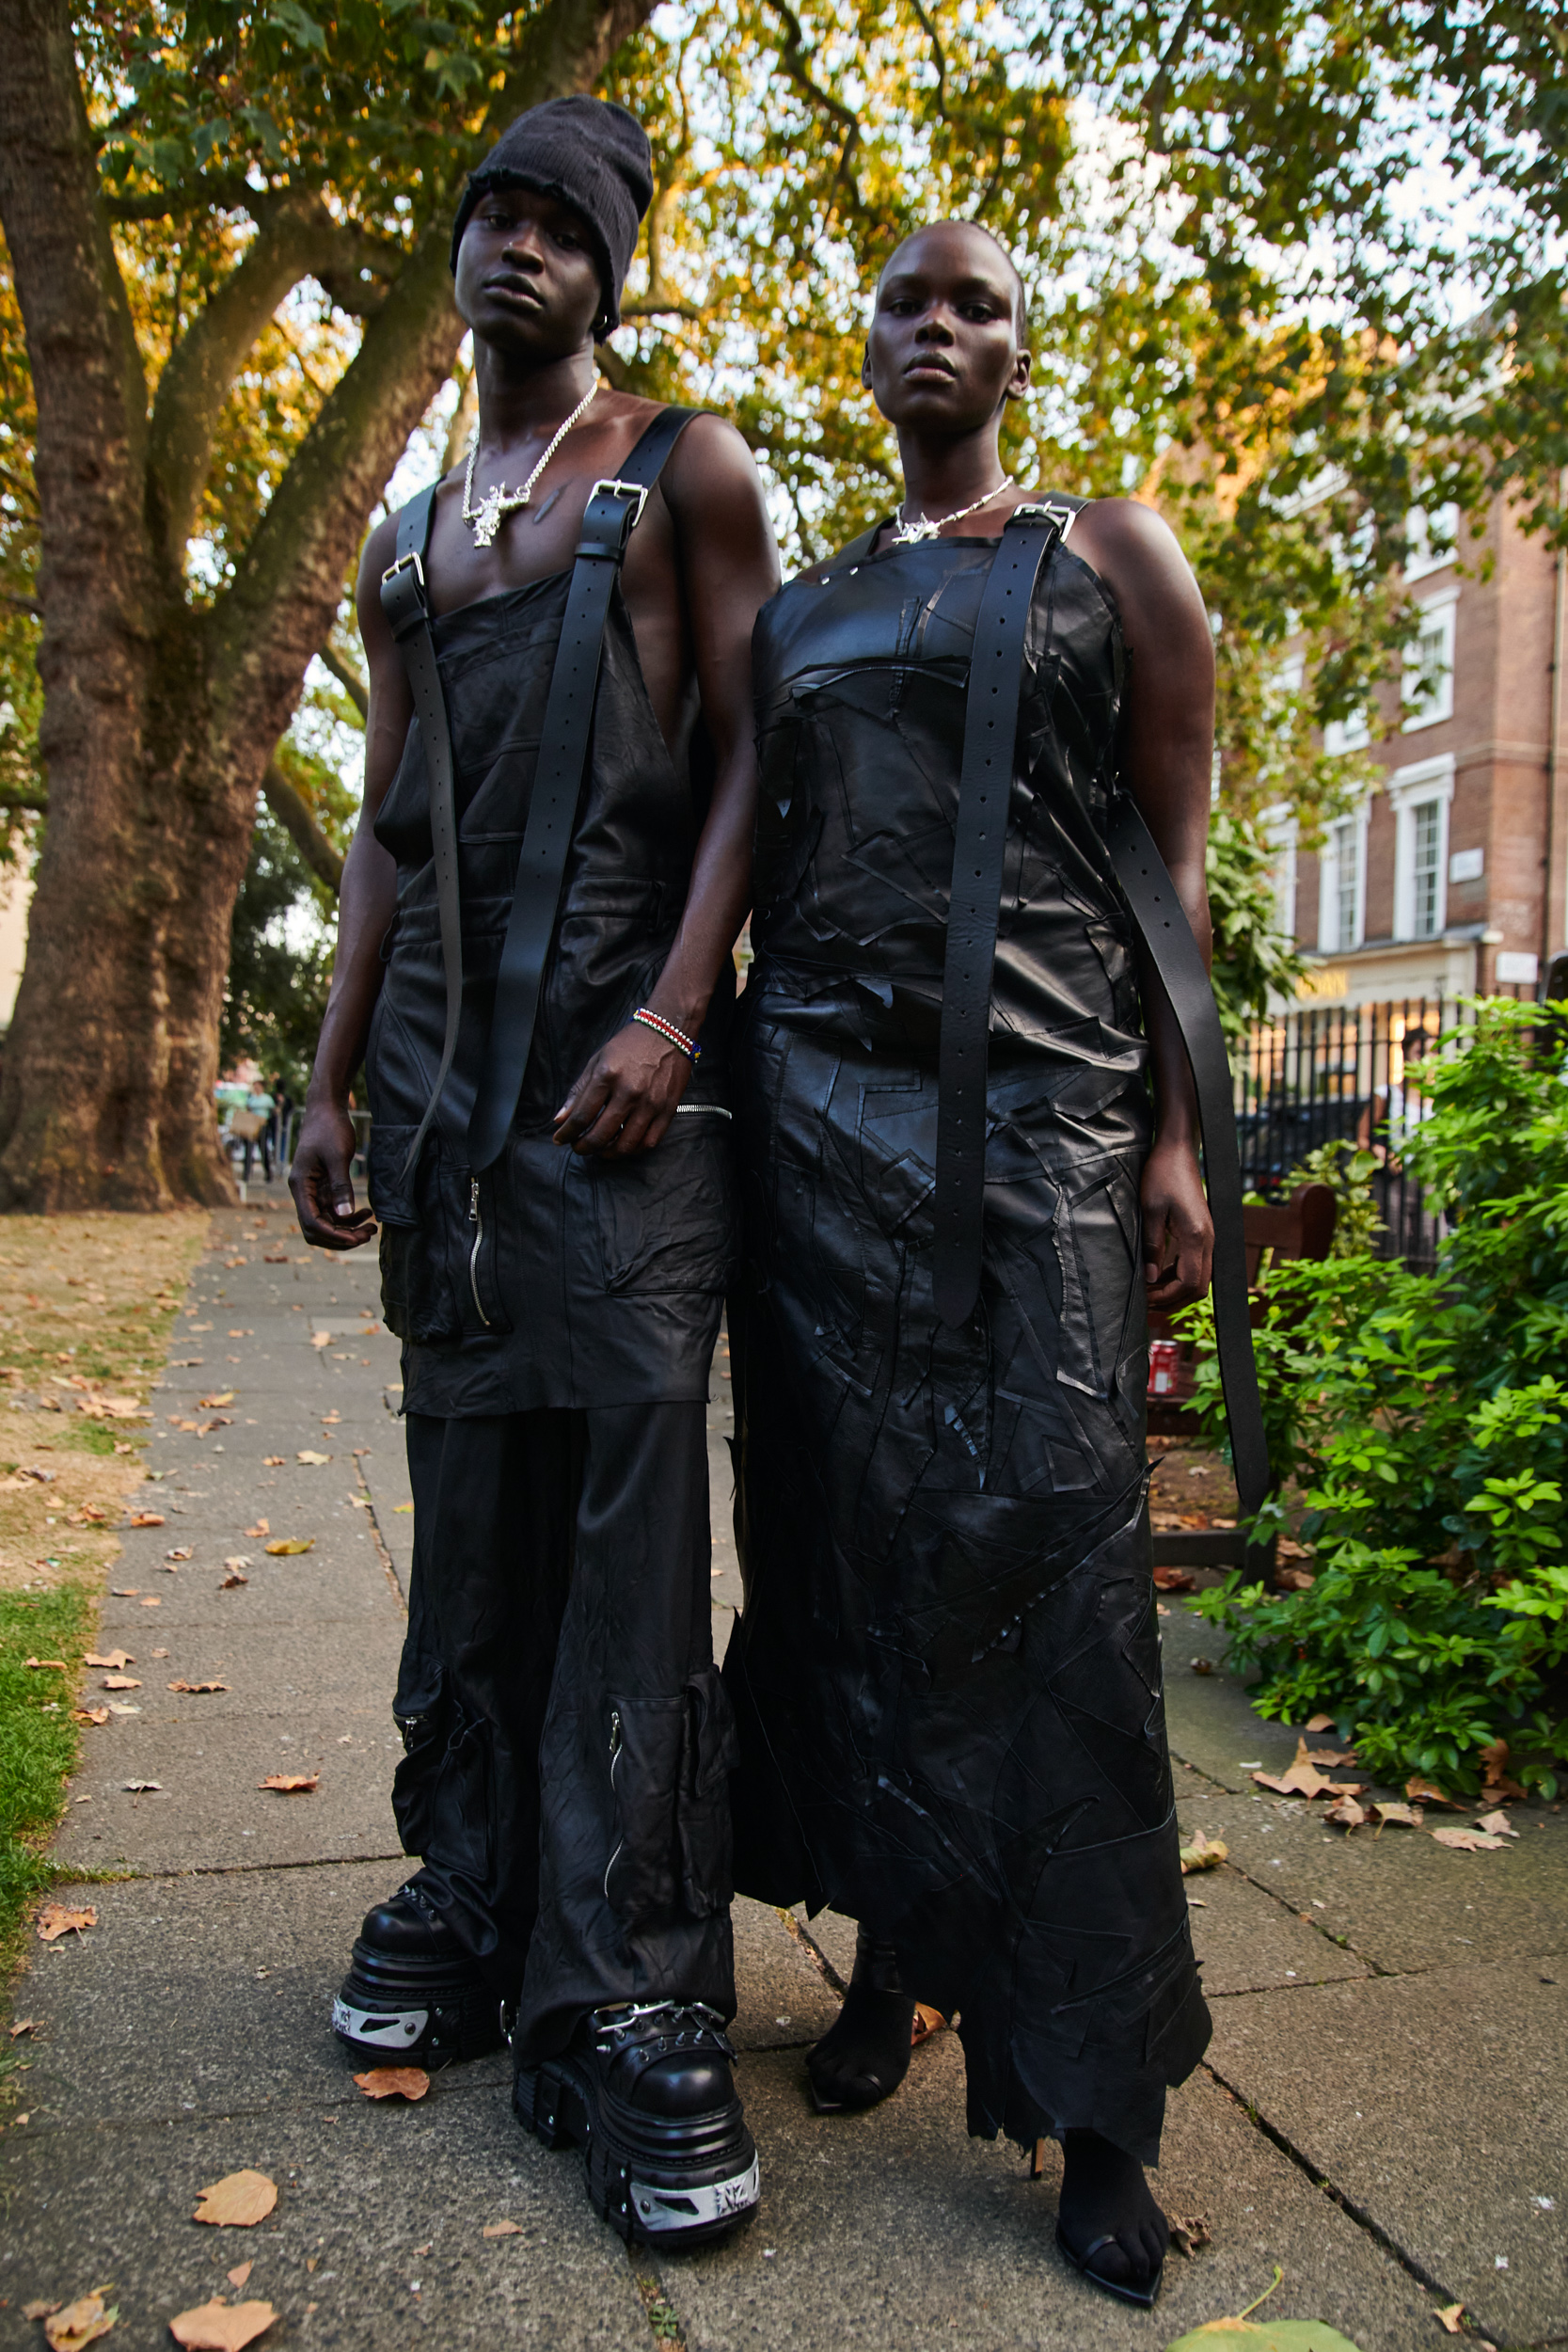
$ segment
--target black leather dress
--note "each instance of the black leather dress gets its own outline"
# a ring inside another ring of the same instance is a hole
[[[762,774],[753,969],[742,1003],[736,1073],[744,1268],[732,1303],[745,1610],[725,1662],[745,1759],[734,1787],[738,1886],[771,1902],[834,1906],[895,1942],[905,1988],[961,2022],[972,2132],[1018,2139],[1090,2126],[1147,2162],[1157,2156],[1165,2087],[1185,2077],[1209,2039],[1180,1872],[1146,1506],[1146,1343],[1138,1200],[1151,1118],[1128,914],[1105,850],[1125,657],[1109,592],[1068,547],[1042,572],[1029,630],[991,1007],[982,1294],[970,1323],[950,1330],[933,1310],[931,1251],[940,1003],[970,644],[994,541],[944,539],[838,564],[790,585],[763,611],[754,640]]]
[[[383,1295],[388,1326],[404,1340],[404,1409],[446,1417],[703,1399],[734,1246],[728,1120],[693,1112],[678,1118],[655,1152],[617,1162],[584,1158],[552,1142],[553,1115],[588,1061],[646,999],[669,954],[685,903],[702,813],[689,744],[667,748],[648,697],[624,598],[617,588],[609,613],[583,801],[570,850],[527,1076],[507,1148],[475,1188],[466,1147],[570,575],[562,574],[458,610],[433,624],[453,744],[463,919],[464,1008],[460,1046],[435,1126],[411,1177],[402,1168],[440,1064],[445,1002],[424,752],[414,726],[374,834],[398,862],[398,902],[365,1060],[372,1122],[369,1191],[382,1229]],[[727,964],[702,1036],[703,1060],[683,1100],[692,1107],[724,1101],[723,1059],[733,977]]]

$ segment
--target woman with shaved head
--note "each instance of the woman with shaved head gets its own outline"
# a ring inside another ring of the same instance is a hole
[[[1212,1233],[1197,1161],[1195,1093],[1171,1006],[1142,962],[1109,844],[1120,812],[1142,812],[1203,946],[1214,673],[1203,600],[1172,533],[1147,506],[1025,492],[1003,473],[998,426],[1030,380],[1021,285],[1006,253],[974,224],[939,222],[906,241],[879,279],[863,377],[898,437],[906,492],[899,510],[764,607],[753,644],[762,775],[753,936],[738,1109],[747,1260],[733,1314],[745,1611],[726,1662],[745,1757],[736,1787],[740,1885],[772,1902],[832,1906],[860,1922],[855,1977],[840,2020],[808,2062],[821,2108],[865,2107],[903,2079],[915,1998],[960,2019],[972,2134],[1064,2144],[1058,2242],[1097,2285],[1143,2305],[1157,2294],[1168,2233],[1142,2169],[1157,2160],[1166,2089],[1189,2074],[1209,2039],[1180,1881],[1145,1497],[1146,1306],[1170,1311],[1207,1288]]]

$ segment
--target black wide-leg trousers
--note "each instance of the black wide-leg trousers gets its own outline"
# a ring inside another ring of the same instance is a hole
[[[562,2048],[584,2011],[622,2001],[705,2000],[728,2018],[735,2013],[728,1779],[736,1750],[728,1703],[712,1660],[705,1407],[700,1402],[452,1419],[409,1414],[405,1423],[416,1526],[409,1621],[394,1708],[406,1743],[392,1796],[404,1850],[423,1859],[418,1883],[516,2015],[513,2048],[524,2065]]]

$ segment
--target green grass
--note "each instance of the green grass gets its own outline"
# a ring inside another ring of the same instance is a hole
[[[76,1762],[80,1730],[71,1718],[84,1650],[90,1645],[96,1614],[96,1587],[73,1580],[45,1591],[0,1594],[0,1969],[8,1969],[18,1954],[25,1908],[55,1875],[43,1847],[60,1814],[64,1782]],[[65,1672],[28,1669],[27,1657],[65,1660]]]

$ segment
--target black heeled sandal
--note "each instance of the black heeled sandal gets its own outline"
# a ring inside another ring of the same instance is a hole
[[[901,1988],[893,1947],[877,1942],[863,1925],[858,1930],[853,1977],[838,2021],[807,2056],[807,2068],[814,2102],[819,2113],[861,2112],[881,2102],[897,2089],[909,2070],[916,2004]]]

